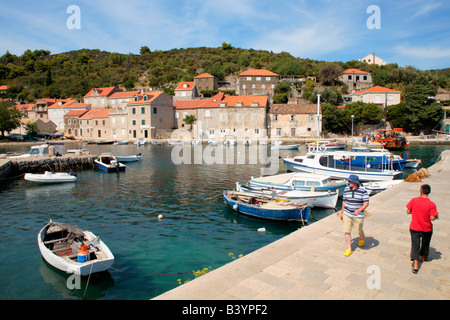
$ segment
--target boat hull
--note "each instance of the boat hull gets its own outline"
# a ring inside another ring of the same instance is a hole
[[[377,181],[392,180],[401,175],[403,172],[389,171],[376,172],[353,170],[344,170],[326,167],[316,167],[307,165],[294,161],[293,159],[283,158],[283,161],[287,170],[287,171],[298,172],[306,172],[316,174],[328,175],[333,178],[338,179],[348,179],[349,176],[353,174],[357,175],[361,181]]]
[[[86,262],[80,263],[65,256],[59,256],[51,251],[45,244],[44,241],[46,232],[50,225],[49,223],[40,230],[37,239],[39,249],[44,260],[52,266],[57,269],[71,274],[72,273],[78,274],[82,276],[87,276],[90,274],[108,270],[114,264],[114,256],[102,240],[99,240],[97,246],[104,256],[104,258],[92,260]],[[84,235],[88,241],[93,241],[96,237],[91,231],[84,231]]]
[[[271,190],[256,188],[240,185],[238,191],[240,191],[257,195],[263,195],[272,197],[279,200],[286,200],[292,202],[296,202],[307,203],[315,207],[331,209],[335,209],[338,199],[338,192],[320,192],[300,191],[296,190],[292,191],[278,190],[275,189]]]
[[[64,183],[75,182],[77,181],[77,177],[73,175],[65,173],[53,173],[47,172],[43,174],[39,174],[27,173],[24,175],[24,179],[31,182],[46,184]]]
[[[231,198],[228,191],[223,191],[223,195],[225,203],[231,208],[235,211],[246,215],[258,218],[271,220],[284,221],[288,221],[307,222],[309,217],[310,211],[310,207],[306,205],[301,207],[297,207],[293,206],[292,208],[282,210],[272,209],[266,209],[258,207],[257,206],[240,202]]]

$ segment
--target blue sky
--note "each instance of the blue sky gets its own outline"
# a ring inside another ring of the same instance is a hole
[[[206,47],[219,47],[224,42],[231,43],[234,47],[259,49],[277,52],[286,51],[296,57],[330,61],[347,61],[361,58],[374,52],[389,63],[396,63],[400,66],[410,65],[420,69],[450,68],[450,1],[446,0],[189,0],[128,0],[124,1],[110,0],[0,0],[0,56],[7,51],[20,55],[27,49],[44,49],[57,53],[87,48],[123,53],[139,53],[140,47],[146,45],[152,50],[168,50],[173,48]],[[70,30],[66,24],[71,15],[66,9],[73,4],[80,8],[80,29]],[[380,8],[380,29],[368,29],[367,24],[374,13],[366,11],[371,4]]]

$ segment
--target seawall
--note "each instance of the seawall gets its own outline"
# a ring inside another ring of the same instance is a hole
[[[382,299],[397,300],[406,299],[445,300],[450,298],[450,217],[446,212],[450,204],[450,149],[442,153],[440,161],[428,169],[431,175],[418,183],[403,182],[370,198],[368,210],[371,214],[371,218],[366,218],[364,225],[366,240],[364,247],[358,247],[358,236],[352,233],[353,254],[348,257],[343,256],[346,249],[341,221],[336,215],[332,215],[296,231],[283,238],[215,270],[154,298],[159,300],[279,300],[312,299],[316,300],[339,299],[351,300]],[[439,213],[439,219],[434,222],[434,229],[428,261],[421,264],[418,274],[411,273],[409,224],[412,218],[406,212],[405,206],[411,198],[419,196],[419,188],[423,182],[431,185],[430,199],[436,203]]]

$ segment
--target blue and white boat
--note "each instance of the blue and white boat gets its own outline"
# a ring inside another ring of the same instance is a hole
[[[385,149],[375,149],[355,147],[351,149],[356,152],[362,152],[369,153],[371,156],[366,156],[356,155],[350,159],[352,166],[357,167],[361,167],[369,166],[374,169],[390,169],[399,171],[403,171],[407,165],[408,161],[405,153],[404,158],[397,155],[393,155],[389,150]]]
[[[338,191],[339,196],[342,196],[343,191],[347,185],[346,180],[341,179],[339,180],[331,179],[331,177],[326,175],[310,174],[302,172],[290,172],[276,175],[254,178],[253,177],[249,180],[249,184],[254,187],[292,191],[293,190],[317,192]]]
[[[386,169],[391,167],[392,160],[386,157],[386,152],[360,152],[338,151],[331,152],[327,151],[309,152],[303,156],[298,156],[291,158],[284,158],[282,159],[286,167],[287,171],[296,172],[307,172],[317,174],[327,175],[334,179],[347,179],[352,174],[358,175],[361,181],[376,181],[393,180],[403,175],[401,170]],[[380,168],[373,168],[369,163],[369,159],[379,156],[389,162]],[[366,163],[363,167],[356,165],[352,165],[352,160],[356,157],[361,157],[361,163]]]
[[[306,223],[308,221],[311,209],[309,205],[304,203],[290,203],[286,201],[273,200],[267,197],[259,196],[233,191],[223,191],[224,202],[235,211],[253,217],[272,220],[285,221],[294,221]]]
[[[98,158],[94,160],[95,165],[96,164],[97,168],[103,171],[110,172],[114,172],[125,171],[126,166],[118,161],[117,160],[111,153],[102,153]]]

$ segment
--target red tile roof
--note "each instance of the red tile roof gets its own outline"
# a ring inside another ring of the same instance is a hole
[[[72,110],[70,111],[63,116],[80,116],[87,112],[87,110]]]
[[[401,93],[401,91],[396,90],[379,86],[375,86],[373,87],[363,91],[357,91],[349,94],[352,95],[369,93],[373,92],[378,93]]]
[[[129,100],[128,105],[139,104],[145,104],[153,102],[154,100],[162,94],[165,92],[163,91],[153,91],[151,92],[145,92],[135,95],[136,98],[136,96],[138,97],[138,101],[135,101],[134,98],[130,101]],[[144,99],[145,94],[147,96],[147,100],[145,102]]]
[[[256,103],[260,107],[266,107],[268,100],[267,96],[225,96],[224,93],[219,93],[209,99],[205,100],[184,100],[174,102],[175,110],[195,109],[204,108],[216,108],[225,103],[225,107],[236,107],[237,103],[241,103],[243,107],[254,107]]]
[[[241,76],[278,76],[278,74],[277,74],[265,69],[249,69],[238,75]]]
[[[345,74],[362,74],[366,75],[371,73],[363,71],[357,69],[351,68],[352,69],[348,69],[340,73],[340,75]]]
[[[109,116],[109,111],[112,110],[117,110],[115,109],[100,108],[96,108],[88,111],[79,118],[81,119],[85,119],[104,118],[108,118]]]
[[[89,91],[84,97],[89,97],[93,94],[94,90],[95,89],[99,91],[101,96],[109,96],[115,88],[116,87],[105,87],[103,88],[94,88]]]
[[[196,78],[207,78],[214,77],[214,76],[208,73],[204,73],[202,74],[201,74],[197,76],[193,77]]]
[[[110,94],[109,98],[126,98],[133,97],[138,94],[139,94],[140,91],[138,90],[134,91],[130,91],[120,92],[114,92],[111,96]]]
[[[174,90],[192,90],[192,89],[195,85],[195,83],[193,82],[180,82],[176,89]]]

